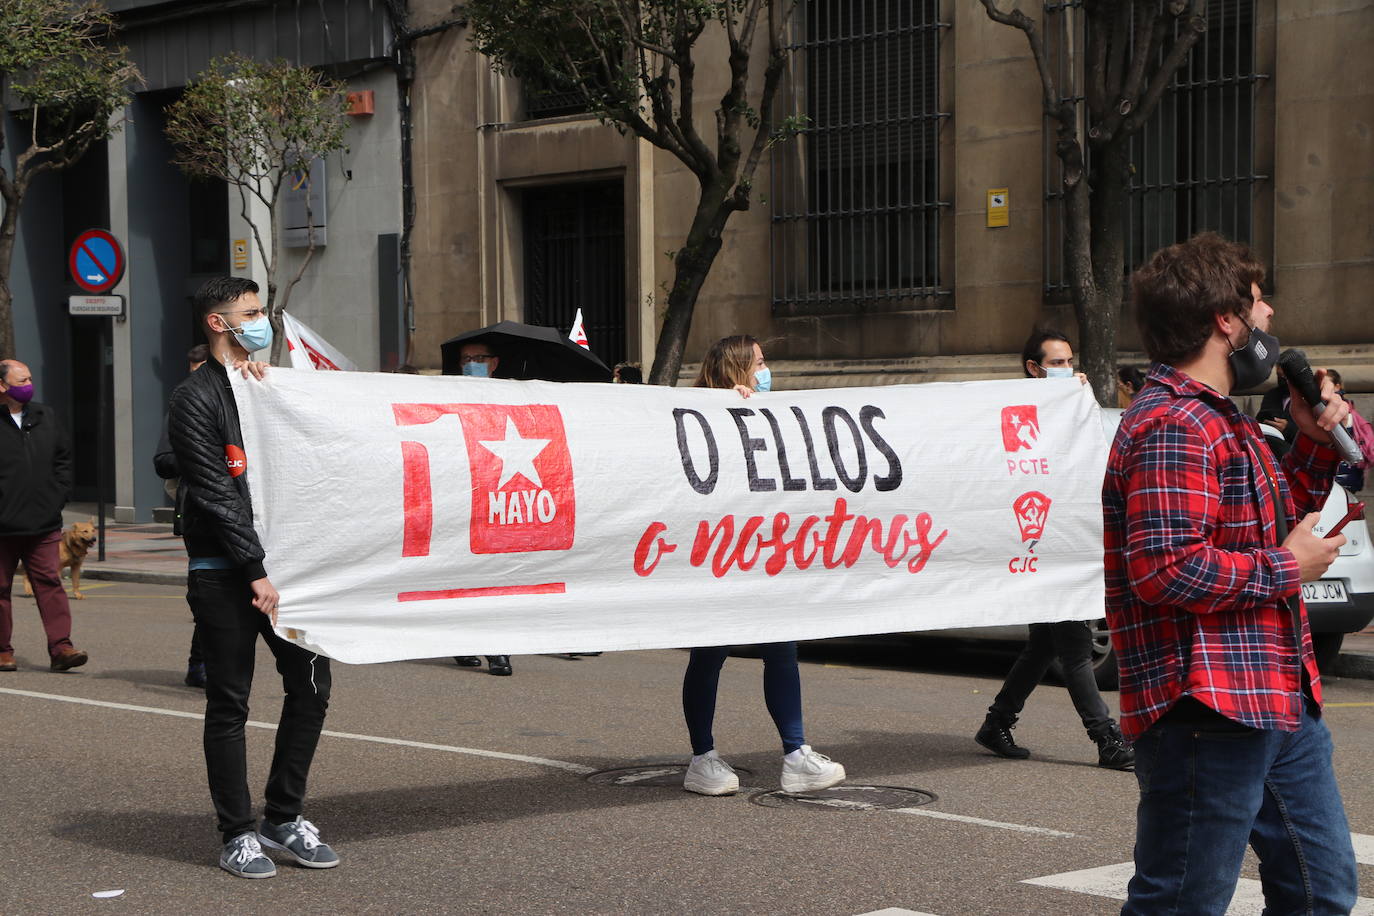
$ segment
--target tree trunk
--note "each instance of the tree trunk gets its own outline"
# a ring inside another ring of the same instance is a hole
[[[1099,403],[1110,406],[1115,403],[1117,350],[1116,342],[1124,289],[1125,253],[1124,226],[1127,198],[1126,186],[1129,164],[1126,141],[1123,136],[1096,151],[1096,174],[1090,202],[1091,236],[1091,261],[1093,296],[1083,301],[1075,300],[1075,309],[1080,328],[1080,370],[1087,375]]]
[[[703,185],[701,198],[685,245],[675,256],[675,276],[662,329],[659,334],[653,366],[649,378],[650,384],[676,386],[698,296],[722,245],[721,233],[732,210],[726,202],[726,188],[719,183]]]
[[[9,284],[14,246],[16,240],[17,222],[21,199],[16,193],[13,199],[6,199],[3,217],[0,217],[0,358],[16,358],[12,300],[12,292]]]

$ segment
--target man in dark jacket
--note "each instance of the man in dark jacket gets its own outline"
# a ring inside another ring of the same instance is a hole
[[[17,670],[13,650],[11,589],[18,562],[23,561],[46,633],[52,671],[64,671],[87,663],[88,654],[75,648],[70,640],[71,618],[69,603],[61,581],[58,549],[62,535],[62,509],[70,494],[72,479],[71,447],[67,434],[50,407],[32,400],[34,389],[30,368],[14,359],[0,360],[0,400],[8,420],[0,422],[0,672]]]
[[[218,864],[228,872],[249,879],[275,876],[275,865],[262,853],[262,845],[281,851],[306,868],[329,868],[338,864],[338,857],[300,813],[309,771],[326,713],[331,684],[329,660],[279,638],[274,631],[279,596],[264,570],[265,553],[255,531],[246,474],[248,463],[228,371],[241,371],[262,378],[267,364],[250,362],[249,353],[271,346],[271,328],[258,296],[258,285],[244,278],[226,277],[208,281],[196,295],[195,306],[210,345],[210,360],[173,390],[168,421],[169,437],[181,478],[181,530],[189,559],[187,599],[196,623],[196,634],[206,666],[204,740],[208,779],[224,844]],[[286,691],[265,797],[265,816],[256,829],[247,779],[245,731],[257,640],[260,635],[274,655]]]

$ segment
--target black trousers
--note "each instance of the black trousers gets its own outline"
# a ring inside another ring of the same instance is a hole
[[[255,829],[254,811],[247,781],[245,727],[249,712],[248,702],[254,672],[257,637],[261,635],[275,656],[285,695],[265,796],[265,816],[274,823],[289,821],[300,814],[310,768],[326,714],[331,684],[329,660],[281,639],[272,632],[269,618],[251,605],[252,591],[240,570],[194,570],[189,573],[187,599],[196,622],[196,634],[206,665],[206,709],[204,725],[204,749],[210,790],[224,842]]]
[[[1038,623],[1029,625],[1029,640],[1008,674],[1001,689],[989,710],[1004,717],[1013,717],[1020,714],[1027,699],[1046,673],[1055,658],[1059,659],[1066,687],[1085,728],[1092,737],[1098,737],[1112,721],[1109,709],[1102,699],[1093,675],[1091,663],[1092,635],[1089,622],[1084,621],[1063,621],[1052,623]]]

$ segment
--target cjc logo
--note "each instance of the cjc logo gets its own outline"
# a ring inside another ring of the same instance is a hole
[[[575,501],[571,462],[563,421],[557,407],[551,405],[395,404],[393,408],[398,426],[430,423],[447,414],[457,414],[462,427],[471,474],[470,546],[473,553],[482,554],[571,549],[575,527]],[[405,473],[406,527],[403,556],[428,555],[432,513],[427,449],[419,443],[406,442],[402,444]]]
[[[1032,404],[1003,407],[1001,418],[1002,422],[1002,435],[1004,447],[1007,452],[1015,452],[1022,449],[1032,449],[1037,444],[1040,432],[1037,407]]]
[[[1030,543],[1028,550],[1033,551],[1036,542],[1043,536],[1048,512],[1052,501],[1049,497],[1039,491],[1029,491],[1016,498],[1012,507],[1020,530],[1021,540]]]
[[[226,444],[224,449],[227,469],[232,479],[246,473],[246,455],[242,448],[231,444]]]

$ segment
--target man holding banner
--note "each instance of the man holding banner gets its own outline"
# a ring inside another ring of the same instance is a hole
[[[300,813],[308,775],[325,717],[331,685],[329,660],[280,638],[273,632],[279,596],[264,568],[265,553],[255,529],[247,478],[248,460],[229,378],[229,367],[262,379],[266,364],[249,362],[249,353],[271,346],[271,327],[257,294],[258,284],[245,278],[225,277],[209,281],[198,291],[194,302],[212,351],[207,364],[176,387],[172,397],[167,429],[185,493],[181,529],[189,559],[188,595],[206,668],[205,754],[210,788],[224,842],[219,866],[241,878],[268,878],[276,874],[275,864],[262,853],[262,844],[283,851],[305,868],[336,867],[339,858]],[[274,654],[286,693],[267,787],[265,816],[255,832],[252,802],[246,779],[245,727],[259,634]]]
[[[1139,786],[1135,867],[1123,914],[1225,913],[1234,892],[1247,844],[1258,854],[1267,912],[1348,914],[1356,901],[1357,875],[1349,830],[1332,765],[1332,741],[1321,713],[1321,691],[1299,584],[1322,576],[1346,538],[1318,538],[1312,531],[1338,462],[1328,432],[1348,411],[1320,371],[1316,373],[1328,406],[1317,419],[1301,397],[1293,396],[1291,413],[1301,433],[1280,467],[1272,460],[1256,423],[1239,411],[1227,394],[1262,384],[1278,359],[1278,341],[1266,332],[1274,310],[1261,298],[1262,266],[1245,247],[1208,233],[1159,251],[1134,277],[1134,296],[1141,337],[1153,364],[1145,385],[1123,417],[1110,454],[1104,488],[1107,614],[1120,664],[1122,731],[1134,743]]]

